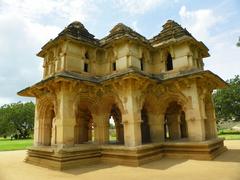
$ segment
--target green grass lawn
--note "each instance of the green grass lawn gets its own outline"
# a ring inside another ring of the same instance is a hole
[[[235,130],[227,129],[222,129],[218,131],[218,137],[223,137],[227,140],[240,140],[240,132]]]
[[[32,146],[33,142],[33,139],[19,140],[13,140],[0,138],[0,151],[4,151],[17,150],[21,150],[25,149],[30,146]]]
[[[220,134],[222,135],[218,135],[218,137],[223,137],[227,140],[240,140],[240,134]]]

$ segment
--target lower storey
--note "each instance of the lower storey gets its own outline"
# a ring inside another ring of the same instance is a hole
[[[161,159],[162,157],[179,158],[185,158],[203,160],[209,160],[213,159],[218,155],[223,152],[227,150],[223,143],[223,139],[213,139],[206,141],[200,142],[174,141],[161,143],[157,143],[147,144],[135,147],[128,147],[121,145],[105,145],[83,144],[65,148],[46,147],[33,147],[29,148],[27,157],[26,162],[40,166],[60,170],[72,168],[87,165],[95,164],[100,162],[117,164],[121,165],[138,166],[152,161]]]

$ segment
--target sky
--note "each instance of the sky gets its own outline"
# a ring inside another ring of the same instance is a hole
[[[121,22],[129,26],[147,38],[151,38],[159,33],[162,29],[162,25],[169,19],[176,21],[189,31],[197,40],[202,41],[209,49],[210,57],[204,60],[205,68],[217,74],[225,80],[229,79],[240,73],[240,47],[236,46],[240,33],[240,0],[213,0],[209,1],[197,0],[94,0],[0,0],[0,105],[22,101],[28,101],[33,99],[19,97],[16,93],[21,90],[41,80],[42,78],[42,59],[36,56],[36,55],[47,41],[56,37],[61,30],[73,21],[81,21],[90,33],[94,34],[96,38],[100,39],[106,36],[114,25]]]

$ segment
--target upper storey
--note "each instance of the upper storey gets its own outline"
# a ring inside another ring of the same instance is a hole
[[[68,26],[54,39],[44,45],[38,55],[39,56],[44,58],[44,73],[43,78],[45,79],[53,75],[58,72],[66,71],[78,73],[84,76],[101,76],[125,71],[129,69],[133,69],[152,74],[174,77],[179,73],[186,71],[203,70],[203,58],[208,57],[208,49],[203,43],[196,40],[188,31],[172,20],[168,20],[163,26],[163,30],[156,36],[151,39],[146,39],[146,38],[120,22],[111,30],[109,35],[100,40],[94,38],[94,35],[90,34],[86,28],[79,22],[73,22]]]

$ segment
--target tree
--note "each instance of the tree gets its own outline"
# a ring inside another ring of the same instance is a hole
[[[218,121],[222,120],[227,121],[231,120],[240,121],[240,76],[238,75],[231,79],[226,82],[229,84],[229,87],[225,89],[221,89],[216,91],[213,95],[213,99],[214,99],[216,113],[217,119]]]
[[[0,108],[0,135],[10,135],[14,134],[18,136],[18,138],[27,138],[33,130],[34,120],[34,111],[35,105],[31,102],[23,103],[19,102],[17,103],[16,103],[5,105]]]

